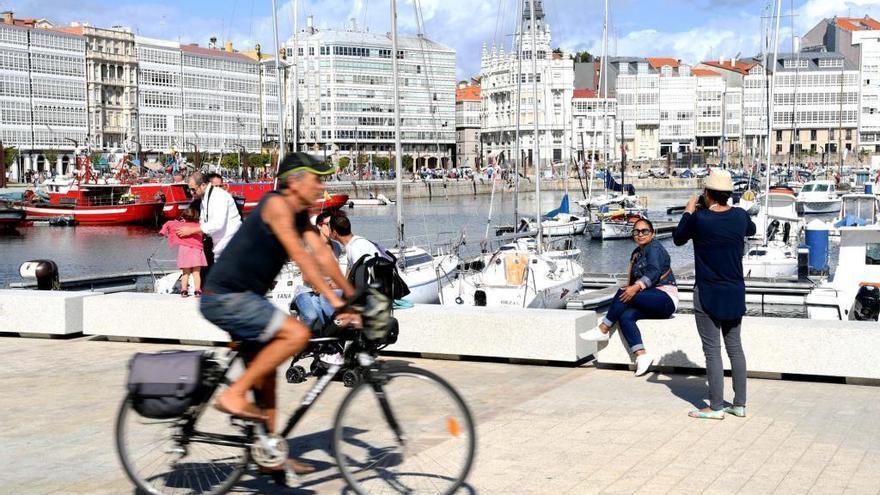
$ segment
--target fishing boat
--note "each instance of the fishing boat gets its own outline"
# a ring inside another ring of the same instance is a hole
[[[59,217],[72,218],[76,223],[86,225],[114,225],[156,222],[161,219],[164,203],[156,201],[143,202],[131,193],[131,185],[79,185],[70,189],[66,194],[52,197],[47,202],[35,194],[28,197],[20,204],[29,219],[47,219]]]
[[[836,213],[840,211],[841,201],[837,194],[834,181],[825,180],[816,180],[805,183],[797,196],[797,210],[805,214],[815,214]]]
[[[225,184],[227,190],[231,195],[243,198],[243,204],[242,213],[245,215],[249,214],[258,204],[264,195],[274,189],[274,182],[261,182],[239,183],[232,182]],[[331,194],[327,193],[324,198],[318,200],[310,209],[310,213],[315,215],[323,211],[339,209],[347,204],[349,200],[348,195],[342,194]]]
[[[14,230],[26,219],[26,213],[22,208],[13,206],[0,201],[0,231],[7,230]]]
[[[138,197],[143,201],[154,201],[164,203],[162,214],[164,220],[173,220],[179,218],[181,214],[191,203],[193,198],[186,183],[143,183],[131,185],[131,190],[132,194]]]

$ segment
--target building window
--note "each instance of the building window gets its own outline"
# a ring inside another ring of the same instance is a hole
[[[810,139],[811,141],[815,141],[817,138],[817,130],[811,130],[810,133]]]
[[[776,140],[782,140],[782,130],[777,130],[776,133]]]
[[[847,140],[851,140],[852,138],[852,130],[847,128],[845,138]]]

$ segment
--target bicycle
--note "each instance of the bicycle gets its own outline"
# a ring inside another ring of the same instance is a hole
[[[360,331],[344,330],[334,337],[313,338],[307,349],[293,360],[308,356],[316,357],[321,347],[329,344],[344,345],[344,365],[332,364],[306,394],[279,434],[268,434],[264,423],[231,417],[209,407],[212,397],[221,385],[232,383],[227,376],[232,365],[243,358],[244,349],[233,347],[225,353],[206,351],[202,399],[179,417],[163,420],[146,419],[133,410],[131,394],[123,400],[116,421],[116,446],[124,470],[133,483],[145,493],[160,495],[183,493],[217,495],[230,491],[252,462],[262,467],[280,466],[288,457],[287,437],[335,377],[341,376],[349,391],[340,404],[333,423],[331,446],[334,458],[347,485],[357,494],[387,492],[452,494],[462,486],[473,464],[476,440],[472,416],[464,400],[452,386],[436,374],[416,367],[383,362],[377,359],[378,353],[390,340],[370,341]],[[303,381],[311,374],[296,365],[297,376],[294,382]],[[280,471],[289,485],[296,482],[296,475],[290,471]]]

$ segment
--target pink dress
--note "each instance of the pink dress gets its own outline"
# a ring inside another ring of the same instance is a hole
[[[166,236],[170,247],[178,246],[177,263],[177,268],[190,268],[207,266],[207,262],[202,241],[202,235],[198,233],[184,237],[179,237],[176,232],[178,228],[185,227],[198,226],[199,224],[195,222],[187,222],[174,220],[165,223],[160,231],[161,235]]]

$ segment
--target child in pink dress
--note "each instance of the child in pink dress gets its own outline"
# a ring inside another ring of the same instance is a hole
[[[181,215],[180,220],[166,222],[159,233],[167,237],[170,247],[178,246],[177,265],[183,272],[181,279],[181,297],[188,297],[188,279],[191,274],[193,281],[194,295],[198,298],[201,294],[201,267],[208,266],[204,250],[201,233],[194,234],[186,237],[179,237],[176,232],[181,227],[198,226],[198,212],[192,208],[187,208]]]

